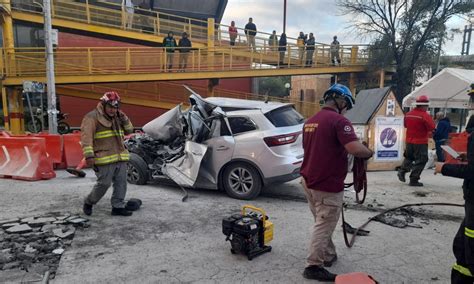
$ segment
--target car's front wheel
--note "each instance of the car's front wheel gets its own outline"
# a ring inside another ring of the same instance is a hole
[[[239,162],[228,165],[223,172],[222,181],[225,190],[230,197],[238,199],[249,200],[256,198],[260,194],[262,187],[262,181],[260,176],[258,172],[255,168],[250,165],[246,163]]]
[[[138,155],[134,153],[130,153],[130,159],[127,164],[127,181],[132,184],[143,185],[147,183],[149,174],[148,173],[148,168],[146,162]]]

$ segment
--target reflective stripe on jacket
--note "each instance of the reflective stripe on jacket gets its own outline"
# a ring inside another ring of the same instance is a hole
[[[428,144],[428,139],[432,134],[432,133],[435,128],[435,124],[432,118],[427,112],[420,108],[416,108],[406,114],[404,120],[404,124],[407,129],[406,136],[406,142],[412,144]]]
[[[84,118],[81,125],[81,141],[83,152],[85,158],[95,158],[95,165],[104,165],[122,161],[129,161],[129,154],[124,145],[123,140],[125,134],[129,134],[133,132],[133,126],[127,116],[110,118],[105,115],[103,105],[99,103],[96,109],[87,114]]]

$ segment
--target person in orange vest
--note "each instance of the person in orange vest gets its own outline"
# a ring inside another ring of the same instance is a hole
[[[398,177],[401,182],[406,182],[405,175],[407,172],[411,172],[409,186],[424,186],[420,181],[419,183],[420,176],[428,160],[428,139],[432,134],[435,128],[435,124],[433,119],[427,112],[429,105],[429,97],[422,95],[416,99],[416,107],[405,115],[404,122],[406,130],[406,146],[404,154],[405,158],[398,172]]]
[[[444,176],[464,179],[462,188],[465,201],[464,210],[465,208],[465,216],[455,236],[453,243],[453,251],[456,261],[452,267],[451,276],[451,283],[455,284],[474,283],[474,136],[472,133],[473,120],[471,118],[465,130],[470,134],[468,138],[467,149],[467,153],[462,159],[467,158],[467,164],[454,164],[436,163],[435,170],[435,174],[440,173]],[[474,110],[474,88],[469,92],[470,98],[470,110]]]
[[[129,134],[133,132],[133,126],[128,118],[120,108],[120,97],[118,93],[111,91],[104,94],[100,100],[96,108],[84,116],[81,126],[81,143],[84,155],[87,165],[93,168],[97,177],[97,181],[89,195],[85,199],[83,207],[84,214],[91,215],[93,206],[104,196],[108,189],[113,184],[113,192],[111,200],[112,209],[111,214],[122,216],[131,216],[133,211],[126,207],[125,197],[127,190],[127,163],[129,160],[129,154],[123,142],[124,138],[124,134]]]

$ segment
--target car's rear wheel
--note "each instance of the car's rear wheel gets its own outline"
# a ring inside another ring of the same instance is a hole
[[[143,185],[147,183],[149,174],[148,168],[146,162],[138,155],[134,153],[130,153],[130,159],[128,163],[127,164],[127,181],[132,184]]]
[[[225,190],[230,197],[238,199],[249,200],[256,198],[260,194],[262,187],[262,181],[260,176],[257,170],[252,166],[246,163],[239,162],[228,165],[223,172],[222,181]]]

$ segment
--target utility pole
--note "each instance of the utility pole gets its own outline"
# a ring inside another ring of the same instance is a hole
[[[45,34],[46,56],[47,67],[46,65],[47,87],[48,116],[49,134],[57,134],[57,119],[56,98],[55,83],[54,56],[53,52],[52,31],[51,3],[51,0],[43,0],[44,26]]]
[[[286,18],[287,4],[287,0],[284,0],[284,7],[283,22],[283,33],[286,33]]]

